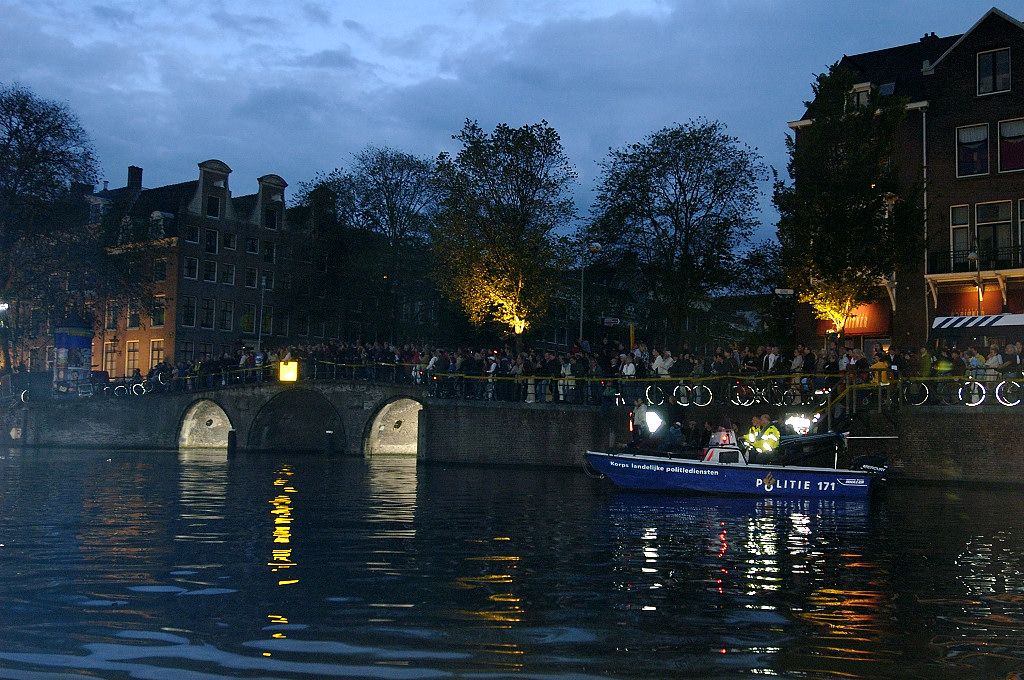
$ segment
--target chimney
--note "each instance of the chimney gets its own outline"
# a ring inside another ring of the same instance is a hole
[[[104,180],[102,181],[103,185],[103,191],[107,191],[109,182],[108,180]]]
[[[136,193],[142,190],[142,176],[143,170],[141,167],[130,165],[128,169],[127,188]]]

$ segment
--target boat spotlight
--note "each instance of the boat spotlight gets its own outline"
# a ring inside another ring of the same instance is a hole
[[[785,424],[798,434],[805,435],[810,431],[811,423],[812,423],[811,419],[803,415],[791,415],[785,420]]]
[[[653,433],[657,431],[663,423],[663,419],[655,412],[651,411],[647,411],[645,415],[646,424],[649,432]]]

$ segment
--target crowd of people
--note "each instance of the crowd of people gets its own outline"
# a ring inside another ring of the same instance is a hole
[[[565,350],[538,348],[515,349],[509,345],[487,348],[444,348],[415,343],[395,344],[384,342],[330,342],[265,350],[244,346],[217,356],[201,356],[192,361],[160,362],[145,375],[138,371],[124,382],[146,384],[167,389],[206,388],[269,378],[271,367],[280,361],[299,361],[303,379],[332,378],[425,384],[434,396],[473,399],[534,402],[604,403],[613,399],[625,404],[644,396],[645,385],[717,377],[772,376],[787,377],[799,383],[799,376],[851,376],[857,382],[890,382],[894,376],[966,376],[990,380],[1001,374],[1020,375],[1024,356],[1020,342],[1003,346],[904,350],[898,351],[875,344],[869,354],[855,348],[840,348],[834,343],[823,349],[800,344],[788,352],[773,344],[757,346],[722,345],[697,352],[684,343],[676,351],[639,341],[632,348],[606,337],[594,346],[584,340]]]

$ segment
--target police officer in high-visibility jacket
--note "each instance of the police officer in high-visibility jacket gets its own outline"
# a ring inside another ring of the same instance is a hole
[[[752,424],[750,428],[743,438],[745,443],[750,447],[758,451],[758,444],[762,435],[761,419],[756,415],[752,417]]]
[[[761,434],[757,449],[761,454],[767,457],[771,455],[777,448],[779,444],[781,435],[779,430],[771,421],[768,415],[766,414],[760,417]]]

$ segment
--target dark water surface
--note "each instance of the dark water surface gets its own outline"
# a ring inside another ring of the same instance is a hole
[[[327,460],[307,455],[243,456],[228,462],[222,453],[0,452],[0,678],[451,678],[669,678],[682,677],[1005,678],[1024,668],[1024,519],[1019,490],[891,488],[869,508],[858,504],[670,497],[619,493],[581,473],[423,466],[401,458]]]

